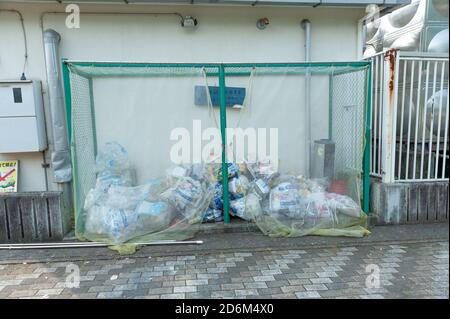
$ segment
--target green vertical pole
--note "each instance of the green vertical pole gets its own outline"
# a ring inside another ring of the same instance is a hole
[[[329,140],[332,140],[332,126],[333,102],[333,75],[329,75],[329,108],[328,127],[328,131],[329,129],[328,136]]]
[[[365,144],[363,164],[363,211],[367,214],[369,213],[370,195],[370,154],[371,150],[370,132],[371,110],[372,92],[372,69],[369,63],[366,80],[367,81],[366,86],[367,90],[366,99],[366,112],[365,135]]]
[[[72,182],[73,196],[74,210],[75,230],[75,234],[78,238],[82,238],[82,234],[84,233],[84,225],[82,217],[80,213],[82,205],[79,194],[81,193],[80,188],[80,184],[78,181],[78,174],[77,163],[75,155],[76,153],[75,146],[72,142],[72,97],[70,75],[70,71],[68,66],[65,62],[66,59],[62,59],[62,68],[61,66],[64,88],[65,102],[66,110],[66,114],[68,134],[68,138],[69,146],[71,151],[72,169],[72,174],[73,178]]]
[[[72,106],[70,79],[70,75],[68,66],[63,59],[62,64],[62,71],[65,97],[66,111],[67,122],[68,134],[69,145],[71,145],[72,124],[71,120]]]
[[[226,106],[225,83],[225,71],[224,66],[222,63],[219,67],[219,88],[220,110],[220,120],[222,143],[222,174],[223,196],[223,202],[224,220],[226,224],[230,223],[229,208],[228,178],[228,172],[227,157],[226,150],[227,152],[226,141],[226,126],[227,128],[226,119]]]
[[[97,139],[96,120],[94,103],[93,88],[93,83],[92,78],[88,78],[89,86],[90,106],[91,113],[91,117],[92,133],[94,152],[94,155],[97,156],[98,150]]]

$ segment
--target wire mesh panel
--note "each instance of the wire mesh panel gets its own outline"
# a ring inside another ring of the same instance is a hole
[[[335,171],[338,178],[350,179],[351,183],[356,183],[351,194],[352,198],[357,199],[362,199],[362,183],[361,174],[363,170],[363,162],[365,146],[365,131],[367,103],[366,90],[367,81],[366,83],[367,70],[360,70],[332,76],[332,92],[331,115],[330,124],[332,128],[331,132],[331,136],[336,146]]]
[[[271,236],[300,236],[314,233],[324,235],[344,234],[358,236],[365,233],[360,227],[364,222],[360,207],[362,197],[361,180],[365,143],[367,99],[367,66],[362,67],[326,65],[225,65],[226,87],[245,90],[246,95],[241,104],[227,106],[227,129],[234,130],[227,135],[228,160],[238,164],[239,170],[229,173],[229,186],[231,214],[255,222],[263,232]],[[348,229],[351,224],[355,229]]]
[[[182,239],[194,236],[200,222],[227,220],[229,214],[256,223],[265,234],[276,236],[298,236],[308,234],[362,236],[368,232],[362,227],[366,217],[361,211],[363,196],[361,189],[366,127],[368,62],[343,63],[229,64],[223,65],[65,62],[69,74],[70,96],[71,138],[75,187],[76,228],[78,237],[93,240],[101,240],[114,244],[133,243],[156,239]]]
[[[70,74],[73,164],[75,169],[75,191],[76,233],[81,238],[104,241],[113,244],[119,244],[158,239],[184,239],[192,237],[198,229],[204,209],[208,207],[211,195],[206,169],[201,163],[201,125],[214,127],[214,119],[206,105],[196,105],[196,87],[205,87],[208,80],[217,85],[217,69],[204,66],[184,66],[160,67],[156,65],[137,67],[133,65],[115,66],[104,65],[100,66],[67,64]],[[196,145],[196,139],[200,133],[200,145]]]
[[[94,117],[92,101],[91,80],[78,74],[71,72],[70,79],[71,91],[73,92],[71,120],[72,135],[72,160],[74,171],[74,206],[78,213],[76,213],[76,230],[78,234],[84,233],[84,216],[81,212],[81,207],[83,207],[86,196],[91,188],[95,185],[96,177],[95,169],[96,143],[96,135],[94,123]]]

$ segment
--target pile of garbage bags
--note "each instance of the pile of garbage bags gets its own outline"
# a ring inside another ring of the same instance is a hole
[[[362,212],[359,204],[346,193],[354,194],[359,192],[346,187],[351,182],[343,179],[332,181],[325,179],[308,179],[302,176],[290,175],[281,175],[269,161],[261,161],[256,163],[246,163],[240,164],[228,163],[228,188],[230,200],[230,215],[255,223],[264,234],[272,236],[294,237],[308,235],[346,236],[361,237],[370,233],[366,228],[366,214]],[[203,221],[221,221],[223,217],[223,196],[221,175],[219,171],[217,181],[214,185],[214,194],[213,199]]]
[[[307,235],[317,235],[361,237],[370,233],[366,228],[366,215],[361,209],[358,203],[347,195],[329,192],[329,183],[326,179],[318,180],[307,179],[301,176],[284,175],[276,178],[272,183],[270,193],[259,201],[260,207],[253,197],[251,205],[254,209],[248,213],[263,233],[272,236],[295,237]]]
[[[167,168],[165,177],[149,181],[139,186],[135,186],[135,174],[125,149],[117,143],[111,142],[106,144],[96,159],[96,185],[87,193],[84,204],[84,237],[89,240],[101,241],[116,245],[127,243],[166,239],[181,240],[193,237],[202,222],[219,222],[224,220],[223,185],[221,164],[185,164]],[[270,236],[278,236],[293,237],[311,234],[336,236],[340,235],[360,237],[370,233],[365,229],[366,216],[361,210],[357,202],[345,194],[337,193],[335,185],[330,185],[330,181],[323,179],[314,180],[294,175],[281,175],[268,161],[255,163],[227,163],[228,173],[228,190],[230,202],[230,215],[256,224],[263,233]]]
[[[90,190],[86,196],[84,205],[85,217],[84,232],[83,236],[89,240],[102,241],[116,245],[134,240],[169,239],[186,239],[192,237],[196,231],[192,225],[198,224],[202,219],[202,214],[208,206],[212,197],[212,191],[208,177],[202,166],[191,165],[179,166],[168,169],[166,178],[151,180],[139,186],[135,186],[135,175],[129,160],[127,151],[117,143],[111,142],[106,144],[104,148],[98,155],[96,159],[96,168],[97,178],[95,187]]]

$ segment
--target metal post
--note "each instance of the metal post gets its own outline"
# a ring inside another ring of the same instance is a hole
[[[333,137],[332,132],[333,126],[332,128],[333,108],[333,76],[331,73],[329,76],[329,106],[328,125],[328,139],[331,140],[332,140]]]
[[[90,105],[91,117],[91,121],[93,136],[92,135],[93,140],[94,156],[97,156],[98,152],[97,132],[96,127],[95,107],[94,106],[94,95],[93,97],[94,92],[93,85],[93,81],[91,77],[88,79],[89,85],[89,89]]]
[[[74,155],[76,152],[76,147],[74,143],[72,143],[72,95],[71,86],[70,71],[66,59],[62,59],[62,72],[64,88],[65,101],[67,121],[67,127],[68,141],[71,152],[72,162],[72,178],[73,176],[72,185],[73,185],[72,189],[73,215],[75,218],[75,235],[79,238],[83,238],[84,229],[84,225],[83,216],[78,214],[78,208],[84,204],[79,201],[80,198],[79,195],[81,192],[80,187],[80,183],[78,179],[78,170],[77,163],[74,159]]]
[[[365,143],[363,163],[363,205],[362,210],[367,214],[369,213],[370,199],[370,170],[371,148],[371,121],[372,87],[372,64],[369,64],[368,69],[366,80],[366,88],[367,92],[366,97],[367,101],[366,112],[365,135]]]
[[[397,52],[396,50],[390,50],[386,52],[384,62],[384,79],[383,87],[384,85],[382,120],[382,159],[381,163],[382,173],[382,181],[385,183],[392,183],[394,180],[395,154],[395,147],[396,132],[393,130],[396,123],[397,94],[398,73]]]
[[[62,66],[62,72],[63,76],[64,88],[65,101],[66,109],[68,137],[69,146],[70,148],[72,136],[72,120],[71,116],[72,112],[71,95],[70,76],[68,66],[66,62],[65,64],[65,59],[63,59]]]
[[[223,196],[223,202],[224,220],[226,224],[230,223],[229,208],[228,180],[228,172],[227,157],[226,126],[227,128],[226,119],[226,106],[225,83],[225,73],[224,66],[222,63],[219,67],[219,87],[220,109],[220,120],[222,143],[222,174]]]

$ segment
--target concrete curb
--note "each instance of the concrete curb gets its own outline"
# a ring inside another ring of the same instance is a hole
[[[382,244],[422,243],[426,242],[449,241],[449,223],[438,223],[436,224],[389,226],[376,226],[371,229],[372,234],[362,238],[309,236],[294,238],[271,238],[258,232],[234,232],[216,233],[212,236],[208,233],[199,234],[195,239],[204,241],[204,245],[156,246],[144,246],[134,254],[129,256],[121,256],[107,248],[78,248],[22,250],[6,250],[0,251],[0,264],[29,263],[39,263],[63,261],[81,261],[124,258],[144,258],[164,256],[195,255],[218,253],[226,253],[244,251],[296,250],[303,250],[325,248],[336,248],[352,246],[366,246]]]

